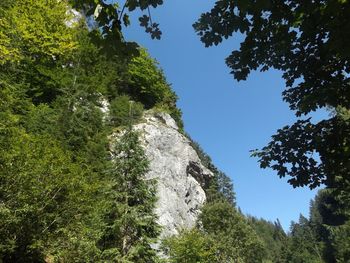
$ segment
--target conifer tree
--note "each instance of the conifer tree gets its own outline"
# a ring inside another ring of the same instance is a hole
[[[148,162],[142,147],[140,146],[137,133],[129,129],[119,140],[113,148],[113,154],[115,158],[114,168],[112,172],[113,179],[110,188],[109,199],[115,201],[111,202],[106,214],[107,224],[104,235],[100,241],[101,246],[103,250],[103,259],[114,260],[117,262],[142,262],[146,263],[155,262],[156,258],[156,251],[151,248],[151,244],[155,242],[159,232],[159,227],[156,222],[156,217],[153,211],[156,200],[154,182],[145,180],[144,176],[148,169]]]

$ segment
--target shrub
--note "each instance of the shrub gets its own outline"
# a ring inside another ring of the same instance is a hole
[[[135,123],[136,122],[141,118],[143,111],[143,106],[140,102],[131,101],[129,96],[125,95],[122,95],[113,100],[110,104],[110,110],[109,114],[110,124],[113,126],[124,126]]]

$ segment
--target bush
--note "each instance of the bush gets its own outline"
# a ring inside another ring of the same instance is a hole
[[[141,103],[137,102],[131,101],[129,96],[126,95],[122,95],[113,100],[110,104],[110,110],[109,114],[110,124],[113,126],[125,126],[127,125],[136,123],[141,117],[143,112],[143,106]]]
[[[217,249],[215,244],[215,240],[206,235],[200,231],[196,229],[186,231],[182,232],[179,236],[174,236],[167,239],[163,242],[163,249],[169,257],[171,263],[180,263],[184,262],[191,263],[195,263],[199,262],[206,263],[210,263],[219,262],[216,255]]]

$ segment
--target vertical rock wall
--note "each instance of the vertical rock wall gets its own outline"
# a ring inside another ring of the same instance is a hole
[[[180,133],[174,120],[167,113],[147,113],[144,118],[143,122],[134,126],[134,129],[140,132],[140,138],[150,163],[150,170],[145,178],[157,180],[157,185],[158,199],[156,209],[156,213],[159,217],[158,222],[163,228],[161,238],[171,235],[178,234],[179,230],[191,228],[195,225],[201,206],[205,203],[206,197],[203,187],[207,186],[209,178],[213,176],[212,172],[203,166],[195,150],[191,147],[190,142],[184,135]]]

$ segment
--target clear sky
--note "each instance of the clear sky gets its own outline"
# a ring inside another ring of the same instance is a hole
[[[209,10],[215,1],[177,0],[167,0],[161,7],[151,10],[153,20],[159,22],[163,33],[161,41],[153,40],[138,25],[138,20],[132,19],[133,25],[124,31],[127,40],[137,42],[147,48],[152,57],[157,59],[166,76],[179,98],[178,105],[182,109],[185,129],[195,141],[199,142],[202,147],[211,157],[215,165],[233,179],[238,205],[244,213],[267,219],[273,221],[279,218],[284,228],[288,231],[291,220],[297,221],[300,213],[308,216],[309,201],[317,193],[306,188],[293,189],[284,179],[279,179],[274,171],[260,169],[257,159],[250,157],[250,150],[265,146],[278,128],[294,122],[295,117],[281,97],[284,85],[280,72],[274,71],[252,73],[247,81],[236,82],[233,78],[225,64],[224,59],[229,55],[233,48],[237,48],[242,38],[238,36],[227,40],[217,47],[205,48],[193,30],[192,25],[198,18],[202,12]],[[316,119],[325,117],[325,113],[314,115]]]

